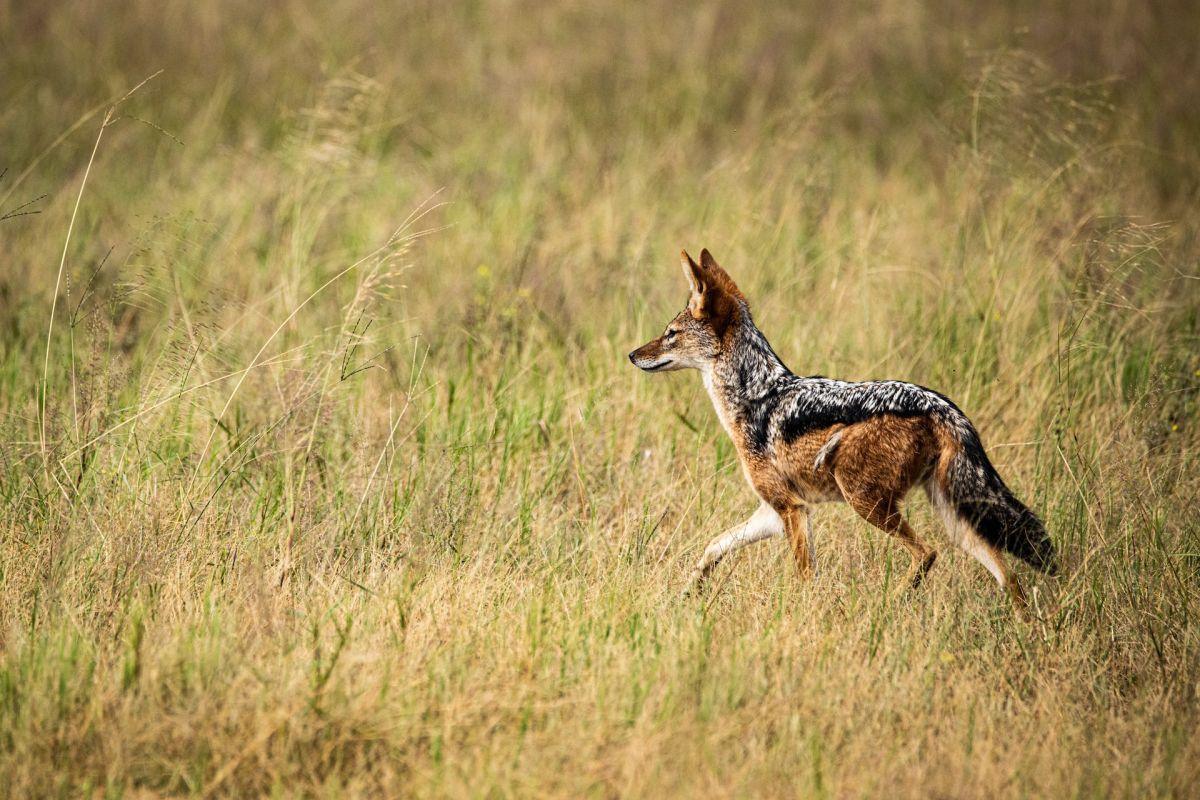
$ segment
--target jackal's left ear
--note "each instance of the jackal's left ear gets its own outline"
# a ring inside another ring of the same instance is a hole
[[[691,289],[691,293],[688,303],[688,309],[694,318],[699,319],[705,318],[712,303],[714,289],[711,276],[699,265],[694,261],[686,251],[681,252],[681,266]]]
[[[681,252],[681,264],[682,270],[689,284],[693,296],[697,296],[702,295],[705,289],[704,273],[702,269],[691,257],[685,250]]]

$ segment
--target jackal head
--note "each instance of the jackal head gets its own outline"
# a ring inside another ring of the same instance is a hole
[[[718,265],[706,248],[698,264],[684,251],[681,255],[681,264],[691,290],[686,308],[669,323],[664,333],[629,354],[632,363],[647,372],[662,372],[688,368],[704,369],[717,359],[721,353],[729,331],[742,321],[745,310],[745,298],[728,274]]]

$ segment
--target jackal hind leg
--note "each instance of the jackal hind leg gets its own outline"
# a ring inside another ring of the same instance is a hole
[[[963,550],[980,562],[993,576],[998,584],[1009,596],[1018,616],[1027,621],[1031,619],[1028,602],[1018,577],[1008,565],[1000,550],[986,541],[972,530],[968,525],[962,524],[959,543]]]
[[[900,504],[897,499],[885,497],[870,497],[864,493],[847,491],[848,487],[842,486],[843,493],[851,507],[862,517],[874,526],[892,535],[905,547],[911,558],[911,564],[905,578],[905,587],[913,589],[918,588],[936,561],[937,551],[918,538],[900,512]]]
[[[977,560],[993,577],[1001,588],[1010,598],[1018,615],[1025,620],[1031,619],[1028,603],[1017,574],[1010,568],[999,549],[982,538],[967,521],[961,518],[953,509],[944,491],[930,482],[926,487],[926,493],[932,506],[941,516],[948,535],[965,552]]]
[[[763,503],[748,520],[727,530],[710,541],[692,573],[684,594],[688,595],[700,589],[713,569],[728,555],[745,546],[784,533],[784,521],[774,509]]]

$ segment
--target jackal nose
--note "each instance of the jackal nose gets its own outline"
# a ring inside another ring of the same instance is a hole
[[[636,358],[635,360],[636,352],[637,351],[631,351],[628,355],[630,362],[636,364]]]

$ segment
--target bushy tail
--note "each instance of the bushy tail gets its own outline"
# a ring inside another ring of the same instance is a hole
[[[1055,549],[1043,525],[1036,515],[1014,496],[990,462],[974,429],[964,418],[955,432],[956,447],[945,474],[944,490],[955,512],[987,542],[1021,559],[1042,572],[1056,576],[1059,570]]]

